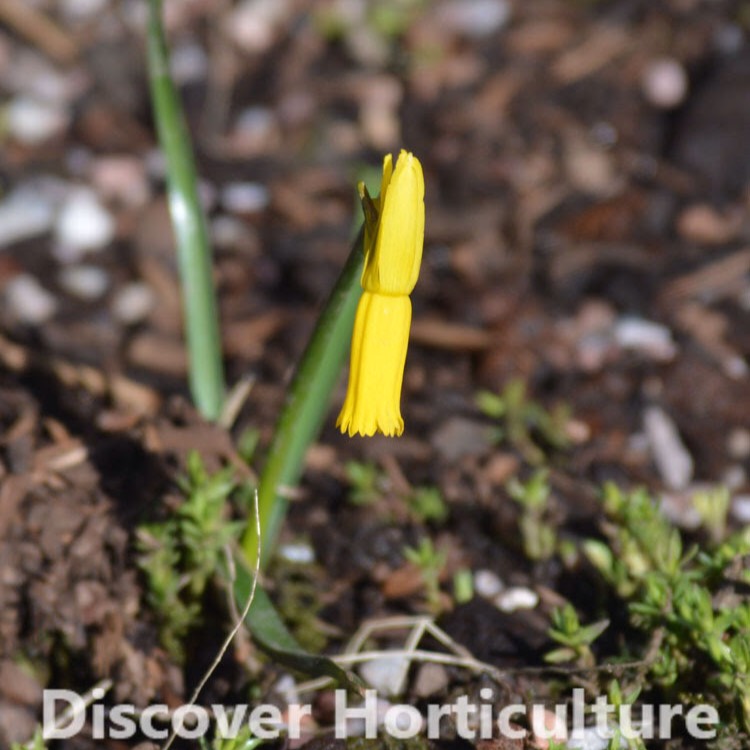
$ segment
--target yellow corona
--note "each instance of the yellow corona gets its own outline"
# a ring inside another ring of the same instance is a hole
[[[411,304],[409,296],[416,283],[421,263],[424,234],[424,178],[419,160],[412,154],[401,150],[394,168],[391,155],[385,156],[380,197],[371,201],[361,186],[365,207],[365,259],[361,282],[363,293],[358,306],[352,335],[349,379],[346,397],[336,423],[344,434],[371,436],[378,432],[390,436],[402,435],[404,425],[400,409],[400,399],[411,320]]]

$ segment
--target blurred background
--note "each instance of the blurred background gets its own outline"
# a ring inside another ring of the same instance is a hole
[[[361,215],[354,186],[360,178],[378,183],[383,154],[407,147],[421,159],[426,176],[426,243],[422,275],[413,296],[414,324],[404,388],[405,437],[400,440],[345,441],[329,423],[310,458],[311,481],[321,505],[316,516],[292,510],[292,529],[326,536],[322,561],[364,577],[401,542],[382,535],[360,539],[360,558],[350,561],[351,533],[329,527],[343,459],[385,461],[391,480],[434,484],[450,504],[487,503],[519,465],[515,457],[490,451],[474,398],[480,387],[499,393],[513,377],[543,401],[570,406],[567,438],[578,447],[571,470],[576,478],[637,480],[664,491],[674,518],[688,523],[684,494],[704,482],[726,482],[737,521],[748,521],[750,298],[750,147],[750,61],[748,5],[736,0],[164,0],[173,69],[194,142],[214,252],[224,350],[230,383],[249,375],[255,380],[238,420],[236,434],[251,425],[266,442],[285,394],[285,384],[344,261]],[[0,630],[4,657],[21,648],[43,659],[54,650],[48,633],[63,632],[72,649],[85,649],[84,675],[100,677],[120,669],[119,695],[143,701],[168,685],[180,693],[174,670],[139,641],[139,593],[127,538],[138,514],[165,486],[165,468],[195,446],[216,466],[234,450],[227,435],[201,424],[185,404],[186,369],[174,244],[164,193],[164,167],[152,122],[145,57],[146,3],[141,0],[0,0],[0,417],[4,429],[0,507]],[[34,731],[34,686],[29,699],[2,693],[0,728],[18,739]],[[346,631],[383,604],[380,581],[367,596],[340,609],[338,623]],[[488,541],[464,543],[464,561],[498,567],[505,559]]]

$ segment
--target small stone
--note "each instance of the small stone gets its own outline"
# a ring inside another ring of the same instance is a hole
[[[501,579],[491,570],[477,570],[474,574],[474,590],[478,595],[488,599],[492,599],[502,592],[505,587]]]
[[[738,464],[734,464],[727,467],[722,471],[720,481],[730,491],[739,489],[745,485],[747,481],[747,473],[742,465]]]
[[[269,193],[266,187],[258,183],[250,182],[234,182],[226,185],[221,189],[220,201],[223,208],[230,213],[241,214],[258,213],[266,208],[270,200]]]
[[[396,695],[401,686],[406,660],[403,656],[388,656],[373,659],[362,664],[359,670],[361,676],[367,683],[371,687],[382,695],[391,696]]]
[[[14,138],[22,143],[33,146],[43,143],[64,130],[69,122],[69,115],[61,105],[22,95],[14,98],[8,106],[6,115],[8,132]]]
[[[742,524],[750,524],[750,495],[738,495],[733,498],[731,509],[731,513],[735,520]]]
[[[235,217],[223,214],[215,217],[211,222],[210,227],[210,233],[213,247],[225,249],[236,249],[249,241],[250,235],[247,225],[241,220]]]
[[[564,745],[568,738],[568,732],[565,719],[561,717],[559,719],[556,713],[548,709],[544,709],[541,719],[541,726],[534,724],[532,729],[533,733],[531,744],[541,750],[547,750],[550,746],[550,740],[554,740],[556,743]],[[537,716],[532,713],[532,722],[536,722]]]
[[[730,433],[727,439],[727,450],[730,457],[737,460],[741,460],[750,457],[750,430],[743,428],[735,428]]]
[[[129,207],[136,207],[143,206],[148,200],[150,196],[150,189],[145,166],[142,160],[128,155],[116,155],[99,157],[92,161],[88,167],[91,181],[99,194],[106,200],[118,201],[122,204]]]
[[[621,348],[639,351],[658,361],[671,361],[676,354],[676,348],[670,329],[658,323],[633,316],[623,316],[616,321],[613,332],[615,341]]]
[[[734,239],[741,229],[744,218],[742,211],[722,213],[710,205],[701,203],[689,206],[682,211],[677,220],[677,229],[682,237],[692,242],[703,245],[722,245]]]
[[[597,144],[579,134],[575,133],[566,138],[563,156],[566,171],[571,182],[577,189],[594,196],[607,196],[619,185],[617,170],[609,153]]]
[[[109,285],[109,276],[106,271],[98,267],[89,265],[77,265],[65,268],[59,273],[59,283],[67,293],[80,299],[90,301],[101,297],[106,291]]]
[[[672,109],[680,105],[684,100],[688,92],[689,82],[686,70],[680,62],[672,58],[665,57],[651,61],[644,71],[641,83],[644,95],[648,102],[654,106],[663,109]]]
[[[24,743],[34,734],[37,724],[33,711],[5,700],[0,700],[0,737],[9,744]]]
[[[277,28],[286,20],[290,10],[288,0],[241,0],[227,17],[226,30],[235,43],[246,52],[255,53],[263,52],[270,47],[274,40]]]
[[[0,203],[0,248],[43,234],[51,230],[54,223],[54,203],[42,194],[36,191],[26,190],[17,190],[12,193]]]
[[[442,665],[428,662],[424,664],[419,668],[413,687],[414,693],[421,698],[426,698],[438,694],[442,694],[449,683],[449,678],[445,668]]]
[[[42,703],[43,689],[36,677],[29,671],[9,659],[0,662],[0,679],[1,691],[4,697],[9,699],[16,703],[32,706],[37,706]]]
[[[702,524],[702,518],[694,503],[693,498],[696,492],[703,491],[700,487],[691,486],[689,491],[663,492],[660,497],[659,508],[662,515],[669,521],[677,527],[688,530],[697,530]],[[704,491],[711,488],[703,488]]]
[[[59,0],[60,10],[65,19],[73,23],[89,21],[99,14],[104,11],[108,4],[108,0]]]
[[[271,147],[278,141],[279,131],[278,124],[274,112],[267,107],[253,106],[245,109],[240,112],[231,131],[231,138],[236,148],[240,149],[242,153],[259,153]]]
[[[488,446],[488,438],[485,426],[478,422],[462,417],[452,417],[447,420],[433,433],[432,440],[433,448],[447,461],[454,461],[464,456],[471,455],[479,455],[485,452]]]
[[[132,325],[140,322],[148,316],[154,307],[155,303],[155,297],[151,288],[143,282],[132,282],[121,288],[116,294],[112,302],[112,313],[119,322],[126,325]]]
[[[206,79],[208,74],[208,58],[204,49],[196,40],[189,40],[175,45],[171,52],[170,59],[170,68],[174,81],[179,85],[185,85],[191,83],[200,82]]]
[[[40,325],[51,319],[57,311],[58,303],[54,296],[42,286],[36,278],[28,274],[20,274],[14,278],[5,286],[4,293],[5,301],[9,314],[21,323],[34,326]]]
[[[497,596],[494,600],[495,606],[502,611],[507,613],[519,610],[532,609],[536,607],[539,602],[539,597],[537,593],[526,587],[511,587]]]
[[[692,479],[694,466],[692,457],[684,446],[678,430],[672,419],[659,406],[650,406],[645,411],[643,416],[644,430],[648,439],[653,459],[660,476],[668,487],[673,490],[682,490],[686,488]]]
[[[277,554],[283,559],[288,562],[301,565],[308,564],[312,564],[315,560],[315,554],[313,548],[307,544],[299,543],[291,544],[284,544],[279,546]]]
[[[595,726],[581,729],[575,729],[567,741],[566,746],[569,750],[607,750],[610,746],[611,742],[611,738],[602,736]],[[625,739],[622,737],[619,744],[621,748],[626,748],[627,744]]]
[[[451,0],[442,5],[439,11],[440,22],[457,32],[475,38],[481,38],[489,36],[505,26],[511,18],[511,6],[508,0],[472,0],[468,2],[464,0]]]
[[[61,259],[68,260],[78,258],[89,251],[99,250],[112,241],[115,234],[115,223],[111,215],[101,203],[94,192],[86,188],[77,188],[70,194],[61,208],[55,226],[56,239],[59,244],[58,254]]]

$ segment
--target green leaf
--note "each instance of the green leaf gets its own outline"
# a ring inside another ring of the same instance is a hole
[[[328,676],[344,687],[361,694],[364,688],[360,680],[354,675],[346,672],[327,657],[308,653],[302,649],[286,627],[265,591],[257,584],[254,597],[245,621],[251,636],[260,649],[281,665],[309,676],[315,677]],[[236,575],[233,593],[239,610],[243,611],[250,595],[253,583],[253,575],[246,566],[244,557],[238,553],[235,557],[235,569]]]
[[[179,98],[169,73],[169,59],[162,21],[162,0],[150,0],[147,45],[151,98],[160,144],[166,158],[169,205],[177,246],[183,308],[189,359],[189,376],[191,393],[198,409],[208,419],[218,419],[225,397],[225,388],[217,307],[213,282],[211,253],[205,217],[198,193],[198,180],[190,137]]]

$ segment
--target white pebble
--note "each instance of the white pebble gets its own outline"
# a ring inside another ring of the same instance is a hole
[[[0,248],[43,234],[51,230],[54,223],[54,203],[44,195],[25,190],[19,190],[12,193],[0,203]]]
[[[672,58],[661,58],[652,61],[644,71],[642,81],[642,88],[647,101],[654,106],[663,109],[671,109],[681,104],[684,100],[687,94],[689,83],[687,73],[680,62]]]
[[[732,458],[739,460],[744,459],[750,456],[750,430],[740,427],[732,430],[727,439],[727,451]]]
[[[616,343],[622,348],[640,351],[659,361],[668,361],[674,358],[676,351],[676,347],[670,329],[658,323],[633,316],[626,316],[617,320],[613,332]]]
[[[105,270],[96,266],[86,265],[78,265],[65,268],[59,274],[59,282],[63,289],[71,295],[83,300],[94,300],[102,296],[106,291],[109,285],[109,276]]]
[[[234,9],[228,18],[226,26],[226,30],[235,42],[247,52],[263,52],[272,44],[275,34],[275,30],[286,18],[289,12],[289,0],[242,0]]]
[[[269,200],[268,190],[261,184],[250,182],[234,182],[226,185],[222,188],[220,200],[223,208],[230,213],[240,214],[260,212],[267,207]]]
[[[33,146],[43,143],[66,128],[69,121],[69,115],[63,107],[50,102],[21,95],[14,98],[8,106],[6,115],[8,131],[12,137],[25,144]]]
[[[82,68],[65,69],[53,66],[47,59],[30,49],[15,49],[12,64],[8,69],[2,84],[14,93],[30,99],[61,106],[71,102],[85,91],[90,82],[88,75]]]
[[[48,321],[55,313],[57,309],[57,301],[53,295],[42,286],[36,278],[28,274],[20,274],[14,278],[5,286],[4,293],[6,305],[11,316],[23,324],[32,325],[40,325]]]
[[[112,314],[121,324],[132,325],[140,322],[148,316],[155,304],[155,297],[151,288],[143,282],[133,282],[121,288],[116,294],[112,302]]]
[[[148,202],[150,191],[145,166],[142,160],[128,155],[101,156],[84,165],[90,174],[92,184],[103,198],[118,201],[129,207],[139,207]]]
[[[485,598],[492,599],[503,591],[504,585],[501,579],[493,571],[481,569],[483,570],[477,570],[474,574],[474,589],[477,594]]]
[[[396,694],[400,690],[406,661],[404,657],[399,656],[375,658],[363,663],[360,668],[360,674],[367,684],[381,694],[391,696]]]
[[[280,544],[277,554],[286,561],[296,564],[312,564],[315,560],[315,556],[313,548],[309,544],[299,543]]]
[[[536,607],[539,601],[539,597],[537,593],[526,587],[511,587],[497,596],[494,600],[495,606],[503,612],[512,612],[518,610],[532,609]]]
[[[565,746],[570,750],[605,750],[610,746],[611,738],[604,737],[597,731],[597,727],[593,726],[573,731],[567,741]],[[627,748],[627,741],[622,737],[619,744],[621,748]]]
[[[248,229],[244,223],[239,219],[235,217],[222,214],[216,217],[211,221],[210,228],[210,232],[212,244],[215,248],[227,249],[236,248],[246,241],[248,236]]]
[[[61,12],[67,21],[78,22],[90,20],[104,10],[107,5],[107,0],[58,0]]]
[[[506,25],[510,19],[511,13],[511,6],[508,0],[473,0],[469,2],[465,0],[452,0],[443,5],[439,14],[443,22],[454,30],[470,37],[480,38],[489,36]]]
[[[94,192],[85,188],[76,188],[68,197],[62,206],[55,225],[56,238],[63,251],[59,257],[66,258],[80,257],[84,252],[101,249],[113,239],[115,232],[115,223],[111,215],[101,203]]]
[[[745,485],[747,481],[747,474],[743,466],[739,464],[735,464],[727,467],[722,471],[720,479],[721,483],[729,490],[735,490]]]
[[[246,108],[239,113],[235,122],[234,128],[235,132],[243,138],[247,138],[263,140],[269,137],[276,128],[276,120],[272,111],[266,107],[256,106],[252,106]]]
[[[735,520],[742,524],[750,524],[750,495],[738,495],[733,498],[731,509],[731,513]]]
[[[660,407],[650,406],[645,411],[643,417],[644,429],[649,442],[653,459],[660,476],[668,487],[673,490],[685,489],[692,479],[694,467],[692,458],[684,445],[674,422]]]
[[[173,78],[178,85],[184,85],[189,83],[202,81],[208,76],[208,58],[202,46],[193,39],[176,45],[171,52],[170,61],[170,68]]]

